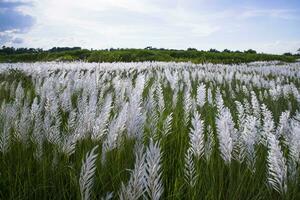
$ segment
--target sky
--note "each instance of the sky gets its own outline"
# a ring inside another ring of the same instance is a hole
[[[226,49],[237,50],[255,49],[259,52],[279,54],[287,52],[295,53],[300,47],[300,0],[294,0],[161,0],[0,0],[0,45],[19,47],[28,47],[48,49],[55,46],[78,46],[89,49],[122,48],[144,48],[148,46],[163,48],[185,49],[190,47],[205,50],[212,48],[220,50]]]

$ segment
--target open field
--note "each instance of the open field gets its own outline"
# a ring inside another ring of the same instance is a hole
[[[272,62],[260,62],[236,65],[150,62],[136,63],[92,63],[76,62],[66,63],[31,63],[0,64],[0,199],[151,199],[284,199],[300,199],[300,67],[300,63],[283,64]]]

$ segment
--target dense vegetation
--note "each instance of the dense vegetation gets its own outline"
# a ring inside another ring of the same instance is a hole
[[[275,60],[289,62],[293,62],[300,57],[299,55],[293,55],[288,53],[283,55],[275,55],[260,53],[250,49],[244,52],[236,51],[231,51],[227,49],[221,52],[214,49],[207,51],[201,51],[191,48],[184,50],[163,49],[159,49],[148,47],[144,49],[116,49],[94,50],[81,49],[80,47],[57,47],[47,50],[28,48],[21,48],[17,49],[9,47],[3,47],[0,50],[0,62],[24,62],[47,61],[76,61],[80,60],[90,62],[128,62],[151,61],[174,61],[178,62],[185,61],[190,61],[194,63],[223,63],[227,64],[236,63],[246,63],[256,61],[268,61]]]
[[[37,63],[0,64],[0,199],[10,200],[21,199],[80,199],[84,200],[97,199],[113,199],[130,200],[147,199],[156,200],[160,199],[255,200],[300,199],[300,90],[300,82],[299,63],[275,65],[274,63],[255,63],[239,65],[145,62],[141,63],[92,63],[74,62],[68,63],[48,62]]]

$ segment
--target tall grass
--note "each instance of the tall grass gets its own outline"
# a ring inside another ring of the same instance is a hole
[[[299,175],[300,147],[300,83],[299,64],[290,64],[276,65],[272,63],[255,63],[247,65],[220,65],[206,64],[145,62],[141,63],[36,63],[0,64],[0,199],[192,199],[300,199]]]

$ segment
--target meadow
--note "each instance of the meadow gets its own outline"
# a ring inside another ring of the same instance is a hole
[[[0,63],[0,199],[10,200],[23,199],[101,199],[105,200],[114,199],[130,200],[147,199],[214,199],[218,200],[229,199],[252,200],[257,199],[300,199],[300,75],[300,63],[256,62],[245,64],[195,64],[188,62],[135,62],[129,63],[38,62],[34,63]]]

